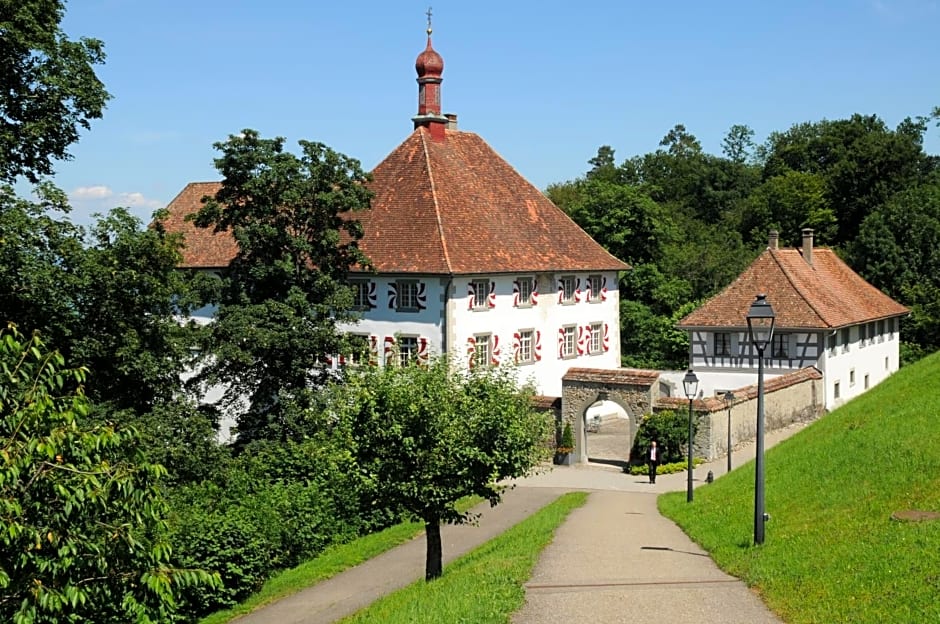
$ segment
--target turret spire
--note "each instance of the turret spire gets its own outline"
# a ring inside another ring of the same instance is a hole
[[[431,20],[432,14],[430,6],[427,12],[427,44],[425,50],[418,55],[415,64],[419,89],[418,114],[412,118],[416,128],[421,127],[427,127],[430,132],[432,139],[443,141],[445,137],[445,129],[448,119],[441,114],[441,92],[442,74],[444,66],[443,59],[433,48],[431,40]]]

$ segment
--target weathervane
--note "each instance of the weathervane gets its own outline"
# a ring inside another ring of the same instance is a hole
[[[426,14],[427,16],[427,32],[428,36],[430,36],[432,32],[431,22],[432,14],[432,7],[429,6],[429,7]]]

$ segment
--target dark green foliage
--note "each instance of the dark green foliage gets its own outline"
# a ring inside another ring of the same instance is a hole
[[[465,374],[452,369],[449,361],[441,357],[424,366],[413,363],[403,367],[359,368],[351,371],[344,386],[334,388],[332,408],[343,422],[348,422],[352,437],[352,449],[358,465],[381,507],[405,509],[425,521],[428,538],[426,578],[431,579],[441,575],[440,523],[466,523],[472,516],[456,507],[461,498],[475,494],[497,505],[505,487],[499,482],[527,474],[548,452],[543,443],[551,425],[544,415],[532,410],[529,391],[519,392],[511,370],[478,368]]]
[[[103,63],[105,57],[102,43],[95,39],[83,38],[77,41],[70,40],[60,28],[65,9],[64,0],[3,0],[0,4],[0,83],[0,182],[12,182],[20,175],[35,183],[41,177],[53,173],[52,161],[70,158],[66,148],[78,140],[80,130],[90,128],[89,121],[100,117],[109,95],[94,73],[94,66]]]
[[[926,124],[923,120],[905,120],[893,131],[877,116],[856,114],[847,119],[798,124],[783,132],[772,133],[761,151],[765,162],[763,175],[765,180],[793,171],[820,175],[825,184],[827,205],[832,208],[836,221],[836,236],[830,243],[838,245],[846,244],[854,239],[863,220],[897,192],[917,183],[929,167],[922,145]]]
[[[567,452],[569,453],[573,451],[575,445],[573,437],[572,428],[570,422],[566,422],[563,428],[559,444],[557,450],[563,453]]]
[[[638,458],[642,461],[645,451],[653,440],[657,441],[657,446],[661,449],[665,463],[679,462],[687,457],[683,450],[688,444],[688,412],[666,411],[645,415],[641,421],[631,452],[631,458]],[[697,418],[693,418],[693,438],[697,429]]]
[[[236,603],[258,588],[274,571],[295,565],[320,553],[327,547],[385,527],[400,519],[400,515],[378,507],[366,496],[350,454],[335,438],[300,442],[271,443],[257,442],[248,447],[212,480],[178,487],[174,490],[171,540],[181,565],[196,566],[219,573],[223,588],[210,591],[198,589],[184,593],[185,607],[190,614],[202,615]]]
[[[224,180],[216,197],[206,197],[195,224],[232,233],[240,249],[223,276],[216,321],[208,327],[202,350],[208,358],[196,381],[206,385],[224,384],[228,388],[219,406],[233,410],[246,397],[250,406],[239,420],[239,444],[256,439],[289,439],[297,432],[283,417],[282,406],[302,400],[297,395],[324,382],[321,364],[327,356],[341,351],[342,341],[335,324],[353,319],[351,291],[346,283],[349,269],[369,263],[356,246],[363,233],[354,212],[368,207],[371,196],[364,183],[369,180],[357,161],[318,143],[300,141],[301,155],[284,152],[284,139],[262,139],[256,131],[248,130],[214,146],[222,153],[215,163]]]
[[[169,401],[180,386],[179,376],[188,357],[189,330],[174,318],[175,313],[185,314],[194,302],[189,276],[177,271],[180,241],[157,228],[146,228],[124,209],[115,209],[87,230],[54,215],[55,210],[68,210],[63,192],[49,185],[41,185],[39,202],[18,199],[9,187],[0,187],[0,322],[14,321],[24,332],[41,331],[46,342],[60,351],[70,361],[85,365],[93,371],[86,385],[88,396],[99,409],[131,410],[135,414],[143,414],[159,402]]]
[[[66,367],[61,354],[48,351],[38,336],[26,341],[13,327],[0,333],[0,565],[0,620],[20,624],[71,622],[94,624],[123,624],[127,622],[166,621],[176,610],[176,597],[183,586],[212,587],[216,580],[202,572],[171,568],[171,550],[165,535],[168,509],[157,488],[164,468],[145,461],[138,450],[135,430],[89,425],[86,418],[90,405],[82,390],[86,369]]]

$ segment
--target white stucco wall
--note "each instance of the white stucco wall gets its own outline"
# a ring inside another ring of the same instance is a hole
[[[821,355],[819,367],[824,374],[825,386],[825,402],[827,409],[832,410],[876,385],[898,370],[899,366],[899,341],[897,319],[891,319],[884,331],[869,338],[861,340],[860,326],[849,327],[850,336],[846,349],[837,337],[835,349],[825,349]],[[836,384],[838,384],[838,398],[836,394]]]

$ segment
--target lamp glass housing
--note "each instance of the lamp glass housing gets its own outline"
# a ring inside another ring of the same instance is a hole
[[[775,321],[775,315],[772,306],[766,299],[766,295],[760,293],[751,305],[746,317],[750,341],[759,352],[763,352],[770,343],[772,338]]]
[[[683,379],[683,386],[686,397],[691,400],[696,396],[699,380],[692,369],[689,369]]]

